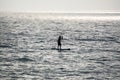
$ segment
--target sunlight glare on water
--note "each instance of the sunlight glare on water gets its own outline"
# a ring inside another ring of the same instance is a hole
[[[9,80],[19,79],[22,80],[26,79],[31,80],[119,80],[120,78],[120,43],[120,14],[75,14],[69,13],[71,14],[66,14],[58,13],[60,14],[50,13],[51,14],[43,13],[34,13],[36,14],[28,13],[12,13],[2,14],[1,12],[0,19],[0,79],[4,80],[8,79]],[[57,39],[59,35],[63,36],[62,44],[62,48],[65,49],[70,48],[70,50],[64,50],[60,51],[53,49],[58,47],[57,46]]]

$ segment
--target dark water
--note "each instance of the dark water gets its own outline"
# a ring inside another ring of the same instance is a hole
[[[13,13],[5,14],[1,13],[0,16],[0,80],[120,80],[120,15],[96,15],[92,15],[68,14],[11,14]],[[63,34],[64,39],[62,42],[62,48],[69,48],[72,50],[64,50],[60,52],[51,48],[57,48],[57,39],[59,35]]]

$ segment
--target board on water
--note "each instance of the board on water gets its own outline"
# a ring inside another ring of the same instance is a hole
[[[68,50],[72,50],[69,48],[62,48],[61,51]],[[57,48],[50,48],[53,50],[60,50]]]

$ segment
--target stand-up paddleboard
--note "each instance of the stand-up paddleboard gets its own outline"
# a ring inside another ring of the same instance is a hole
[[[72,49],[69,48],[62,48],[61,51],[70,50]],[[53,50],[60,50],[57,48],[50,48]]]

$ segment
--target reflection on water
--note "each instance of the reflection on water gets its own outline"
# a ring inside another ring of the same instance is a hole
[[[77,14],[70,15],[62,14],[57,15],[57,14],[52,15],[50,14],[1,14],[0,17],[0,76],[2,80],[11,79],[9,80],[18,79],[30,79],[37,80],[35,79],[42,80],[77,80],[119,80],[120,78],[120,25],[120,21],[118,13],[116,18],[115,14],[111,16],[102,15],[102,19],[101,16],[95,16],[98,18],[91,17],[89,16],[90,19],[86,18],[84,19],[83,15]],[[57,39],[60,34],[62,34],[64,38],[62,42],[62,48],[70,48],[70,50],[64,50],[60,52],[51,48],[57,48]]]

